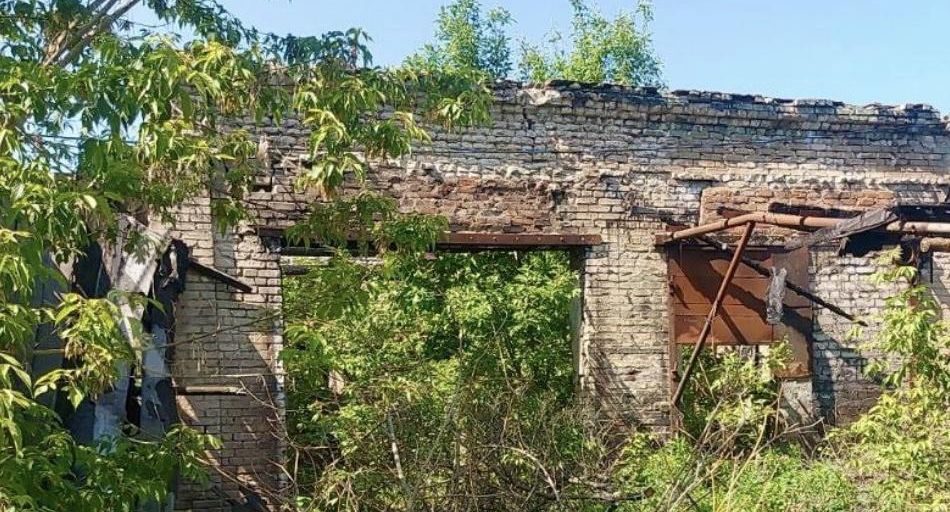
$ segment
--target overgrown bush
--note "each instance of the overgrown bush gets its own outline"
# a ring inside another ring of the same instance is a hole
[[[459,255],[442,253],[436,260],[405,256],[398,251],[384,255],[378,263],[362,264],[340,255],[287,286],[289,348],[283,354],[291,380],[291,426],[295,442],[308,445],[310,475],[298,480],[299,485],[313,485],[320,506],[338,501],[345,509],[405,509],[459,492],[456,487],[534,486],[541,461],[556,460],[563,466],[584,449],[582,432],[550,429],[572,404],[573,368],[567,309],[577,287],[565,257],[556,253]],[[488,497],[475,500],[481,508],[498,510],[507,506]],[[301,311],[299,304],[309,304],[318,296],[320,306]]]
[[[578,293],[577,277],[565,253],[551,252],[424,255],[442,228],[438,221],[394,213],[391,204],[371,195],[317,209],[296,233],[303,238],[307,226],[324,226],[322,219],[353,214],[353,232],[363,232],[370,241],[356,246],[381,249],[378,258],[360,261],[342,252],[287,283],[285,296],[288,346],[283,355],[289,375],[289,417],[294,454],[304,461],[293,470],[301,509],[385,510],[446,509],[487,510],[538,510],[563,500],[581,500],[580,489],[604,451],[576,403],[569,307]],[[320,233],[321,238],[343,243],[343,238]],[[373,228],[357,229],[367,220]]]
[[[779,411],[777,407],[780,383],[772,372],[783,367],[789,359],[789,350],[786,342],[772,346],[761,362],[742,356],[737,351],[727,351],[719,353],[710,348],[703,352],[698,363],[698,373],[685,389],[681,407],[684,433],[696,440],[710,438],[706,443],[719,445],[728,444],[738,450],[749,449],[761,438],[770,439],[777,434]]]
[[[633,434],[624,447],[615,474],[615,484],[629,494],[640,498],[626,502],[620,509],[627,511],[681,510],[724,511],[850,511],[855,503],[855,490],[835,463],[815,459],[791,442],[796,426],[786,424],[779,406],[780,384],[772,375],[789,359],[786,344],[773,346],[761,363],[735,352],[708,349],[701,357],[697,373],[687,387],[681,408],[683,415],[682,430],[670,440],[662,440],[644,433]]]
[[[862,506],[884,511],[914,510],[927,511],[950,511],[950,332],[946,323],[940,319],[940,310],[926,286],[917,283],[917,271],[913,267],[899,266],[875,276],[878,282],[906,281],[912,285],[887,300],[881,318],[882,330],[869,347],[886,355],[870,365],[869,371],[879,377],[887,389],[872,409],[848,428],[834,433],[831,446],[852,479],[862,485]],[[886,254],[886,261],[896,260],[896,254]]]
[[[812,460],[792,446],[772,446],[744,453],[725,454],[720,450],[703,450],[687,437],[679,436],[661,444],[644,435],[635,435],[626,447],[616,475],[618,485],[630,495],[642,497],[621,506],[619,510],[634,512],[664,510],[687,511],[794,511],[827,512],[852,510],[855,502],[855,490],[838,468],[828,462]]]
[[[359,249],[380,251],[376,258],[362,260],[341,252],[286,284],[287,349],[283,352],[289,375],[289,439],[298,510],[417,510],[752,511],[947,510],[949,424],[948,332],[925,288],[913,285],[887,302],[875,347],[889,363],[872,365],[888,388],[878,404],[854,425],[835,431],[819,450],[799,448],[779,406],[780,384],[772,375],[788,357],[784,344],[773,345],[762,363],[729,351],[707,351],[683,399],[683,430],[670,438],[598,423],[599,416],[575,398],[569,308],[579,290],[566,254],[552,253],[426,254],[444,225],[437,219],[395,213],[393,203],[368,195],[315,211],[296,233],[303,238],[331,218],[357,217],[349,232],[364,233]],[[896,267],[880,280],[913,278],[913,270]],[[322,237],[343,245],[345,237],[323,232]]]

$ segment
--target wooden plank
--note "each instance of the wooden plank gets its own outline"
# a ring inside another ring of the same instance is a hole
[[[878,228],[899,219],[890,207],[872,209],[852,218],[842,220],[833,226],[820,229],[812,233],[801,235],[790,240],[786,243],[785,248],[791,250],[807,247],[836,240],[849,236]]]

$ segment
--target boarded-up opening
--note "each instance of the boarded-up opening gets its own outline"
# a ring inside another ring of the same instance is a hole
[[[792,361],[782,376],[788,378],[806,377],[810,374],[809,339],[812,328],[812,307],[809,300],[788,289],[784,296],[781,321],[773,326],[766,318],[769,277],[763,276],[747,266],[740,265],[728,289],[719,313],[714,321],[707,343],[711,345],[768,345],[787,338],[792,350]],[[669,263],[671,321],[671,335],[674,346],[695,344],[730,261],[730,255],[719,250],[681,245],[670,248]],[[808,250],[786,251],[764,248],[749,248],[743,255],[767,267],[784,268],[787,272],[786,281],[808,289]]]

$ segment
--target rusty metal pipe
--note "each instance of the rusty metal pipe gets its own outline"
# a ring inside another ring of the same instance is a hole
[[[827,217],[801,216],[797,215],[763,212],[754,212],[676,231],[661,237],[658,241],[660,245],[675,241],[707,234],[752,223],[766,224],[791,228],[806,228],[815,229],[831,227],[846,219]],[[895,221],[878,228],[885,231],[922,235],[950,236],[950,223],[915,221]]]
[[[729,265],[720,284],[717,294],[711,306],[697,341],[684,370],[680,376],[679,382],[671,400],[672,406],[677,408],[688,381],[698,361],[699,356],[711,331],[713,322],[717,316],[728,289],[737,270],[743,254],[755,227],[755,222],[747,222],[742,236],[736,247]]]
[[[909,234],[932,235],[950,235],[950,223],[915,221],[894,221],[884,226],[883,229],[889,232],[899,232]]]
[[[759,223],[789,227],[821,228],[833,226],[842,219],[823,217],[814,217],[764,212],[753,212],[694,227],[676,231],[669,234],[664,243],[670,242],[740,226],[752,223]]]
[[[923,238],[920,243],[920,248],[922,252],[950,252],[950,238]]]

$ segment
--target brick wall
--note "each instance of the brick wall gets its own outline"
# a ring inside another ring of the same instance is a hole
[[[432,128],[433,142],[405,158],[375,163],[366,186],[398,199],[402,209],[446,215],[455,230],[600,234],[604,242],[583,254],[583,308],[579,330],[581,378],[586,393],[619,414],[654,429],[666,429],[669,419],[668,275],[664,252],[653,245],[654,234],[666,229],[662,217],[690,224],[714,218],[716,205],[763,211],[776,202],[861,210],[898,199],[937,202],[947,194],[950,137],[936,110],[921,105],[860,107],[827,101],[793,101],[750,96],[680,91],[664,94],[648,89],[554,83],[544,87],[498,86],[492,126],[453,132]],[[255,285],[254,293],[238,293],[221,284],[192,278],[181,308],[178,337],[201,336],[200,342],[179,347],[175,364],[177,382],[233,384],[254,389],[252,395],[179,397],[187,421],[224,436],[225,448],[215,455],[225,470],[249,479],[279,480],[268,461],[278,456],[280,443],[270,428],[280,413],[262,404],[257,395],[279,396],[280,323],[275,319],[248,326],[246,321],[280,306],[278,257],[254,234],[253,225],[289,226],[306,211],[314,196],[293,191],[295,177],[306,158],[306,134],[292,118],[280,126],[249,127],[268,139],[270,154],[252,199],[252,220],[226,236],[211,235],[207,203],[184,209],[177,228],[201,258]],[[811,383],[795,392],[811,412],[844,422],[865,406],[876,391],[859,373],[865,359],[844,320],[816,309]],[[873,313],[888,292],[869,283],[873,258],[837,258],[834,247],[820,247],[810,253],[811,289],[851,311]],[[939,297],[947,296],[948,262],[939,257],[934,289]],[[764,229],[755,243],[774,243],[789,235],[788,231]],[[218,484],[233,493],[235,486],[223,480]]]
[[[183,484],[176,499],[176,507],[183,510],[230,512],[232,508],[223,496],[242,500],[242,485],[253,491],[279,489],[280,478],[272,462],[279,462],[281,441],[279,424],[282,401],[282,377],[278,357],[281,342],[279,313],[281,304],[279,255],[265,247],[261,239],[245,227],[226,234],[219,234],[212,225],[209,200],[200,200],[179,209],[174,233],[188,243],[196,260],[224,271],[253,286],[252,292],[244,293],[189,270],[186,287],[176,310],[175,346],[172,365],[180,416],[183,422],[221,439],[223,447],[208,455],[224,472],[212,474],[212,487]]]

